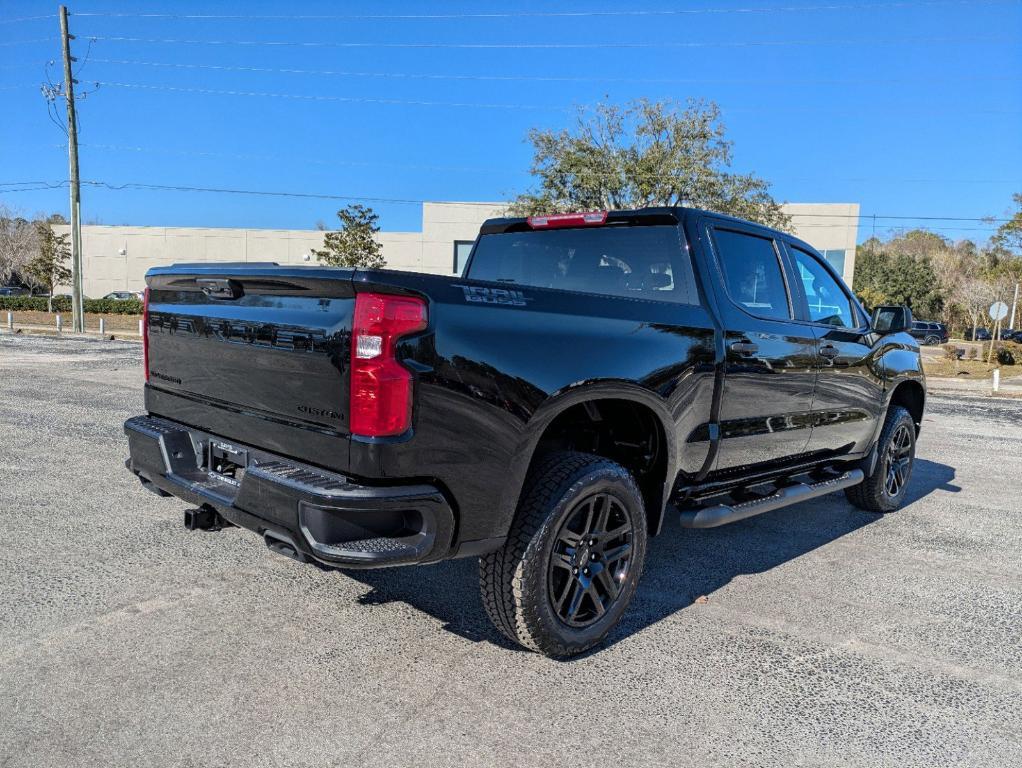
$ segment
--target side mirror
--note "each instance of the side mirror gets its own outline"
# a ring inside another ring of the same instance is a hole
[[[913,319],[911,310],[908,306],[900,305],[877,306],[872,313],[871,325],[873,332],[884,334],[891,334],[911,330]]]

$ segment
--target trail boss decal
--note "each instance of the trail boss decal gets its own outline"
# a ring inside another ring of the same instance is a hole
[[[523,307],[533,299],[525,297],[522,291],[516,290],[461,285],[456,287],[460,287],[464,293],[465,300],[469,302]]]

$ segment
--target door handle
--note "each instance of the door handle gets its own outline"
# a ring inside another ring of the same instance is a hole
[[[828,344],[823,346],[819,349],[819,354],[823,357],[832,360],[840,355],[840,350],[832,345]]]
[[[730,344],[730,350],[741,355],[751,355],[756,353],[759,349],[758,345],[754,343],[746,341],[737,341]]]

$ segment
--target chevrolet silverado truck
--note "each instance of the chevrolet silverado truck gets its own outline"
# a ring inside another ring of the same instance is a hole
[[[274,552],[323,568],[350,569],[426,563],[477,556],[484,608],[501,633],[528,649],[563,658],[603,641],[634,595],[651,538],[671,519],[696,529],[718,526],[843,489],[851,504],[876,514],[896,510],[906,497],[925,402],[925,381],[907,307],[880,307],[870,317],[817,250],[789,234],[730,217],[684,207],[492,219],[483,224],[463,275],[244,263],[177,264],[148,271],[144,323],[145,414],[127,420],[128,467],[147,489],[187,501],[186,527],[217,530],[232,525],[256,532]]]

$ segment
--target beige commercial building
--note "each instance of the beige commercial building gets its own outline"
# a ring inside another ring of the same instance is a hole
[[[86,225],[82,227],[84,290],[87,297],[98,298],[114,291],[142,290],[145,273],[150,267],[180,262],[273,262],[298,265],[316,263],[311,251],[322,247],[323,233],[316,230],[290,230]],[[437,274],[459,274],[482,221],[503,214],[503,203],[432,202],[423,204],[421,232],[380,232],[378,236],[388,268]],[[785,204],[784,209],[791,216],[797,235],[821,251],[851,285],[854,266],[859,204]],[[68,227],[54,227],[60,232]]]

